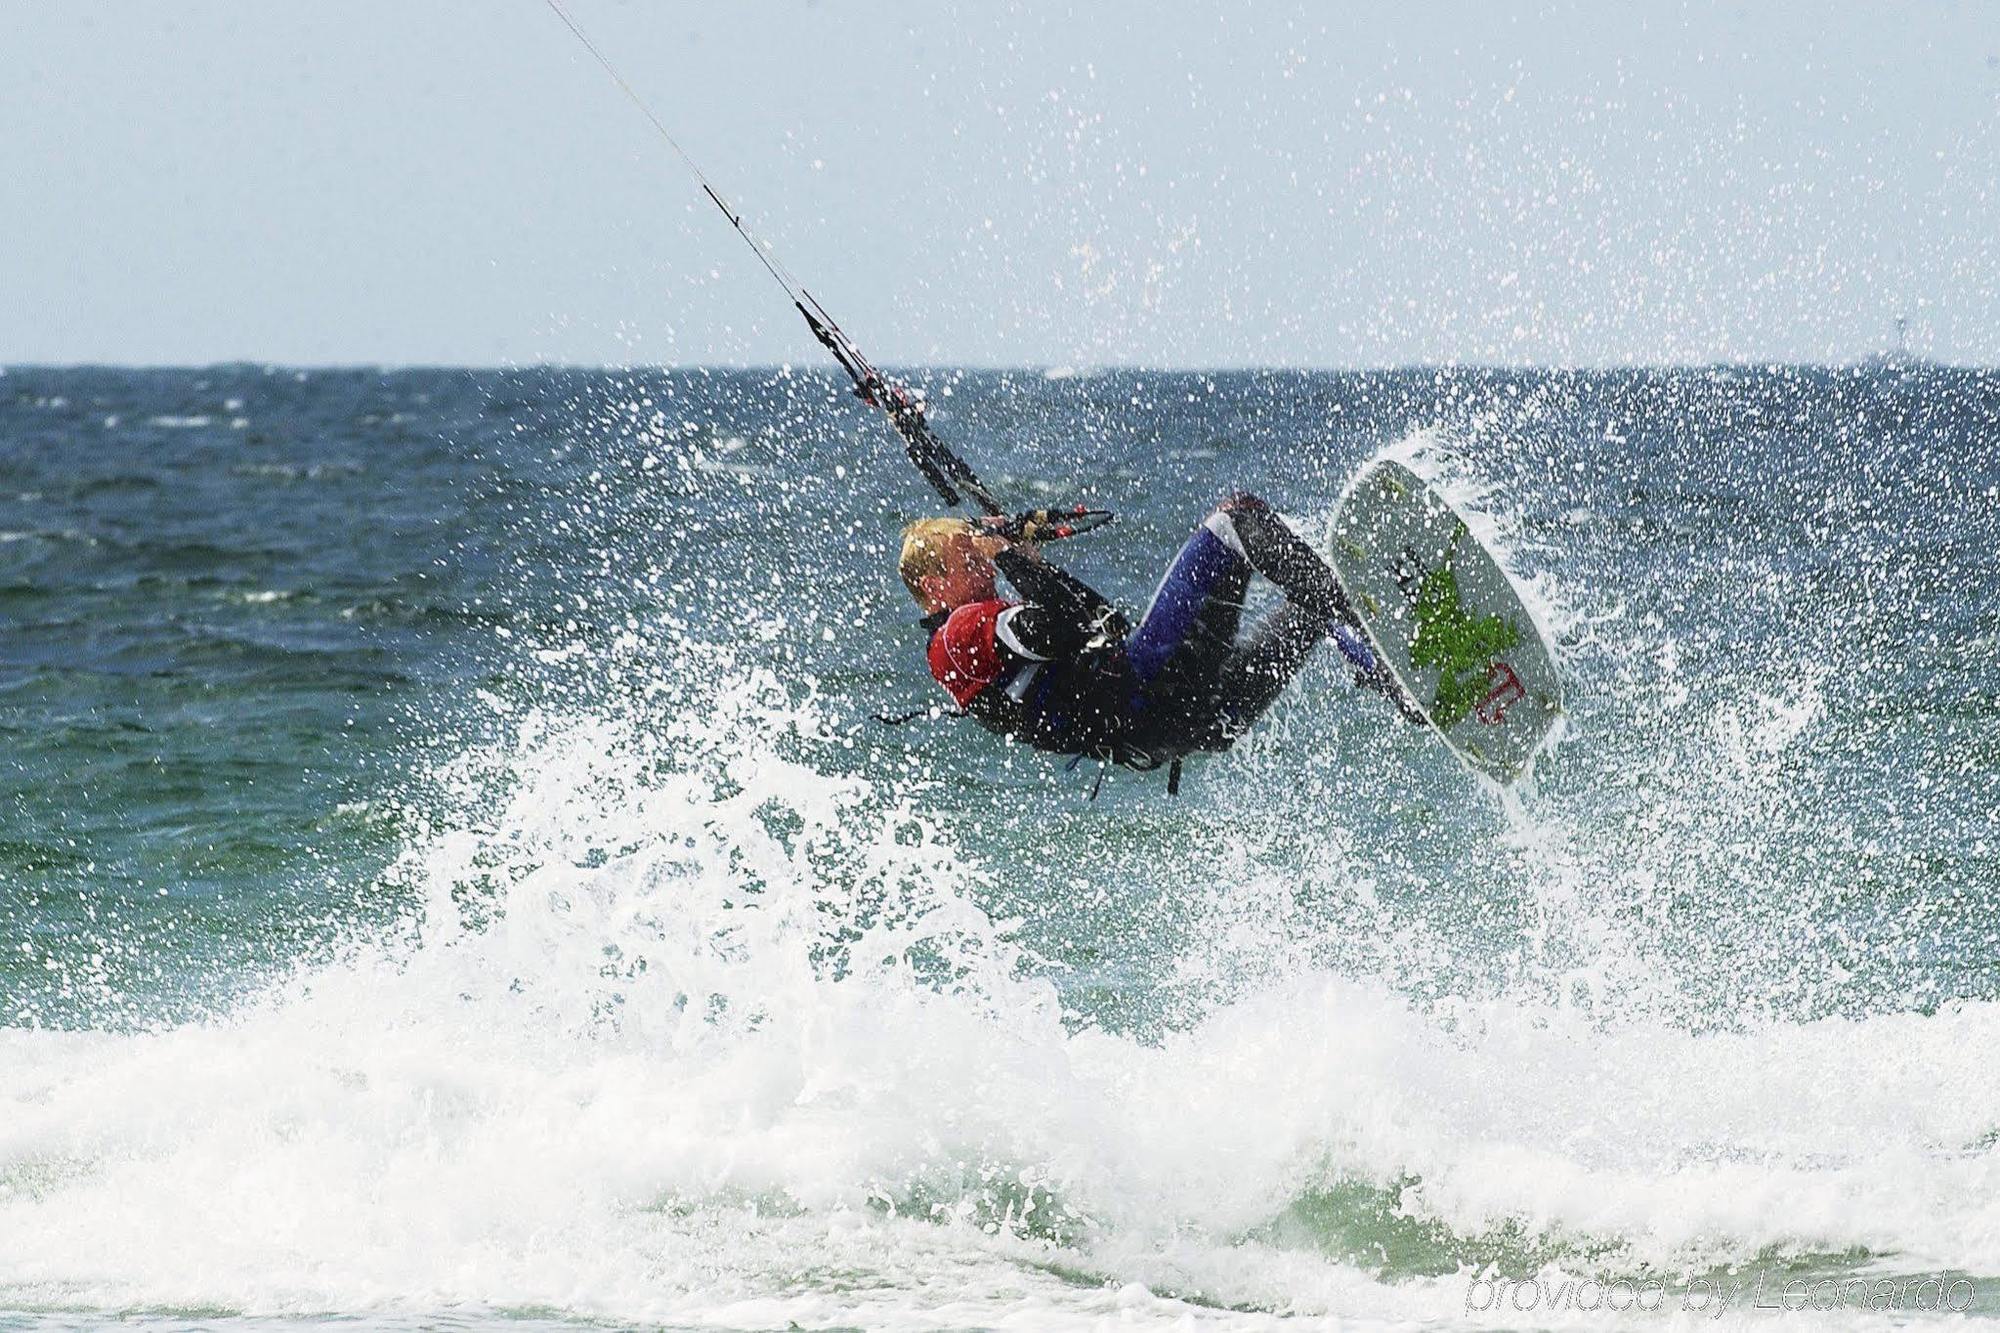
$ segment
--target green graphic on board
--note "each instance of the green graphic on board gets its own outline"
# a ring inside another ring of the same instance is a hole
[[[1466,611],[1452,566],[1459,539],[1467,530],[1461,522],[1442,563],[1422,578],[1413,609],[1417,627],[1409,652],[1413,664],[1437,668],[1440,672],[1430,713],[1435,726],[1448,729],[1471,712],[1482,697],[1492,659],[1520,643],[1520,631],[1513,621],[1492,613],[1476,619]]]

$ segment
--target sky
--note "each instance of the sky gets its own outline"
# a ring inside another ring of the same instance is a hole
[[[1914,351],[1957,364],[2000,364],[2000,3],[1791,4],[876,3],[872,0],[565,0],[571,11],[760,235],[879,362],[908,365],[1204,367],[1848,362],[1885,347],[1900,314]],[[173,3],[0,1],[0,363],[817,364],[821,354],[786,301],[664,144],[541,0],[177,0]]]

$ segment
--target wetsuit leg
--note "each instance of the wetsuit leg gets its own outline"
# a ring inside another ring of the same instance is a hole
[[[1330,633],[1360,677],[1382,674],[1330,567],[1257,496],[1239,493],[1216,508],[1178,554],[1126,649],[1143,694],[1135,743],[1158,752],[1226,748],[1258,719],[1302,666],[1316,644]],[[1271,580],[1285,595],[1287,604],[1271,615],[1244,645],[1234,644],[1248,579],[1253,570]]]
[[[1157,682],[1212,675],[1233,649],[1251,569],[1240,553],[1214,531],[1211,524],[1204,524],[1181,548],[1159,584],[1140,623],[1126,641],[1126,656],[1141,686],[1152,687]]]
[[[1240,492],[1218,506],[1180,551],[1158,589],[1139,628],[1128,642],[1128,653],[1142,682],[1149,682],[1194,643],[1229,646],[1234,638],[1250,571],[1262,574],[1283,592],[1288,603],[1324,630],[1331,625],[1353,626],[1359,623],[1330,567],[1257,496]],[[1341,647],[1350,657],[1367,651],[1360,639],[1343,634]],[[1356,666],[1372,667],[1372,659]]]
[[[1289,604],[1274,610],[1252,633],[1250,637],[1224,660],[1217,675],[1214,698],[1215,716],[1212,731],[1231,742],[1249,730],[1296,675],[1325,634],[1324,624],[1315,616]]]
[[[1332,570],[1321,557],[1295,535],[1273,511],[1255,496],[1239,495],[1224,504],[1220,511],[1229,514],[1249,561],[1284,591],[1289,605],[1320,619],[1322,630],[1334,642],[1355,673],[1356,684],[1387,696],[1408,721],[1424,725],[1425,717],[1374,650]]]
[[[1358,682],[1400,700],[1400,694],[1384,665],[1380,663],[1330,566],[1300,538],[1257,496],[1240,493],[1224,503],[1217,513],[1227,517],[1245,558],[1285,593],[1288,604],[1318,619],[1355,672]]]
[[[1355,624],[1359,622],[1331,568],[1259,497],[1242,492],[1223,503],[1209,521],[1237,550],[1252,567],[1278,587],[1291,605],[1318,617],[1323,625],[1338,623]],[[1218,518],[1224,520],[1226,531],[1215,523]]]

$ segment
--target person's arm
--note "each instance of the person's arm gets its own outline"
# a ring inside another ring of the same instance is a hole
[[[995,632],[1000,645],[1024,659],[1044,661],[1072,658],[1106,639],[1121,639],[1128,630],[1123,618],[1105,598],[1077,578],[1043,560],[1031,545],[1011,544],[992,552],[996,567],[1022,595],[1025,602],[1002,613]]]

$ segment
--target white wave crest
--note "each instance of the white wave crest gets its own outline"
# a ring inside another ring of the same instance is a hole
[[[1854,1249],[2000,1277],[2000,1071],[1984,1056],[2000,1039],[2000,1006],[1693,1034],[1662,1022],[1596,1023],[1573,1011],[1506,998],[1424,1004],[1307,966],[1267,980],[1154,1043],[1096,1029],[1065,1004],[1049,972],[980,907],[992,877],[926,815],[926,788],[831,774],[829,725],[808,696],[753,671],[670,713],[506,714],[507,738],[448,767],[405,859],[370,895],[403,906],[389,927],[216,1022],[132,1035],[0,1028],[0,1303],[101,1311],[139,1307],[281,1314],[555,1310],[571,1316],[731,1327],[1258,1326],[1295,1313],[1434,1323],[1463,1319],[1467,1274],[1497,1250],[1583,1269],[1679,1268]],[[1400,1238],[1444,1256],[1388,1275],[1371,1249]]]

